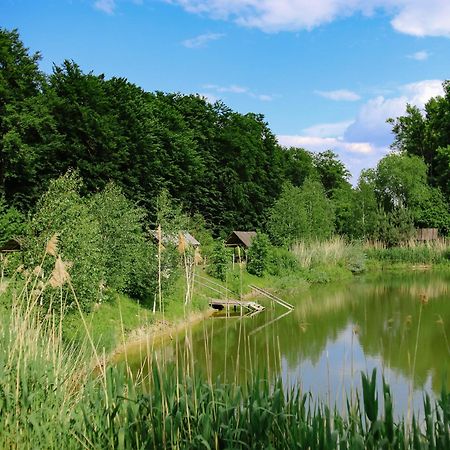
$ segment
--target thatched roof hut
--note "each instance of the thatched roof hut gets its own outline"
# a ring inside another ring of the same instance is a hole
[[[229,236],[225,242],[225,245],[231,247],[241,247],[245,249],[250,248],[252,240],[256,237],[256,231],[233,231]]]

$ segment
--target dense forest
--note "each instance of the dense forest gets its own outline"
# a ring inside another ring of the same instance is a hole
[[[349,182],[349,172],[331,149],[316,154],[305,149],[281,147],[262,115],[253,113],[242,114],[232,110],[220,101],[212,104],[200,96],[146,91],[123,78],[84,73],[74,61],[68,60],[45,75],[39,68],[40,53],[31,54],[21,40],[18,32],[1,29],[0,38],[0,241],[4,242],[15,234],[26,216],[35,211],[38,201],[50,186],[50,182],[74,169],[82,180],[80,195],[85,196],[101,192],[112,181],[127,199],[145,210],[145,221],[152,227],[156,222],[156,200],[163,189],[176,199],[188,215],[200,214],[215,236],[224,235],[233,229],[258,229],[267,231],[278,245],[289,245],[299,239],[326,238],[336,233],[351,239],[378,239],[393,244],[412,236],[415,227],[437,227],[444,235],[449,231],[450,163],[450,83],[444,83],[445,96],[429,100],[423,112],[410,105],[405,116],[391,120],[395,137],[391,153],[380,161],[377,168],[363,171],[355,188]]]

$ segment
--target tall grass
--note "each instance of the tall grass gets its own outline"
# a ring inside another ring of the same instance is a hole
[[[363,272],[364,268],[365,257],[361,246],[357,244],[349,244],[341,237],[337,236],[327,241],[314,241],[298,242],[292,246],[292,252],[303,269],[311,269],[315,267],[326,266],[340,266],[348,269],[355,273]]]
[[[16,291],[8,291],[12,297],[12,308],[0,323],[0,448],[25,449],[141,449],[256,448],[353,449],[373,448],[402,449],[450,449],[450,396],[444,389],[435,404],[425,395],[423,419],[413,416],[411,421],[393,418],[393,400],[389,387],[383,381],[380,392],[375,371],[371,377],[362,375],[362,395],[351,395],[345,411],[341,412],[295,387],[286,390],[281,380],[268,381],[269,377],[255,373],[249,373],[247,384],[243,386],[202,377],[195,372],[191,347],[186,346],[185,367],[164,364],[151,345],[147,347],[147,362],[151,379],[147,390],[130,376],[128,366],[97,370],[99,361],[95,349],[87,345],[85,352],[62,341],[62,321],[64,313],[64,299],[60,296],[60,308],[44,310],[39,305],[39,283],[51,283],[38,270],[27,275],[25,284],[17,285]],[[57,278],[53,272],[54,285]]]
[[[450,241],[444,237],[433,241],[423,242],[412,240],[395,247],[389,247],[381,242],[368,242],[364,245],[364,249],[369,259],[389,263],[434,264],[450,262]]]

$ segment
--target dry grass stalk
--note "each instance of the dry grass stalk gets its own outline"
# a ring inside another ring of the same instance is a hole
[[[178,249],[179,254],[184,254],[186,250],[187,246],[186,240],[184,235],[182,234],[184,233],[179,233],[178,245],[177,249]]]
[[[62,287],[66,282],[70,281],[70,276],[66,269],[67,268],[67,264],[63,262],[60,256],[58,256],[55,262],[55,264],[49,283],[53,288]]]
[[[55,257],[57,256],[58,246],[59,233],[55,233],[48,242],[46,248],[45,253]]]

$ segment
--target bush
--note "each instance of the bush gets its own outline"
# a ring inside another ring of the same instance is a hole
[[[12,207],[8,208],[3,198],[0,197],[0,246],[4,244],[9,240],[13,238],[18,237],[22,235],[25,229],[25,216],[16,209]]]
[[[102,251],[101,227],[85,200],[80,197],[82,182],[76,173],[68,172],[67,174],[51,182],[48,190],[37,203],[36,212],[27,226],[26,236],[24,244],[24,259],[27,267],[32,270],[38,270],[45,274],[51,273],[55,265],[55,259],[50,256],[43,257],[48,242],[57,234],[58,238],[57,253],[68,267],[74,289],[83,309],[89,310],[93,303],[100,300],[105,278],[105,261]],[[47,304],[51,303],[53,294],[57,294],[58,300],[60,296],[60,290],[53,289],[47,285],[43,301]],[[66,284],[62,289],[68,305],[72,305],[73,299],[70,290]]]
[[[292,252],[284,248],[272,247],[270,253],[268,269],[269,274],[276,276],[280,276],[293,273],[299,270],[300,267],[296,257],[292,253]]]
[[[142,227],[143,220],[145,216],[144,210],[137,207],[123,195],[122,191],[114,183],[109,183],[104,190],[94,195],[90,201],[90,211],[100,225],[101,239],[101,249],[106,265],[106,285],[122,292],[128,292],[136,298],[144,299],[155,286],[155,280],[148,276],[152,271],[152,265],[155,266],[154,252],[146,241]]]
[[[225,281],[228,267],[229,257],[228,253],[223,241],[217,241],[212,251],[210,258],[210,263],[207,267],[207,273],[211,276],[216,278],[222,281]]]
[[[269,268],[271,257],[271,245],[268,236],[262,233],[258,233],[252,241],[251,245],[248,251],[248,256],[247,269],[248,273],[261,277],[264,273]]]

